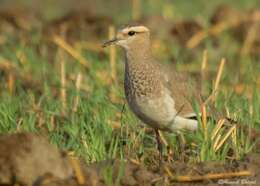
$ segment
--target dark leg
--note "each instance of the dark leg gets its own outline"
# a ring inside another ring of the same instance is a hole
[[[183,134],[182,133],[178,133],[177,135],[177,139],[179,144],[180,154],[181,154],[180,158],[181,156],[181,161],[183,161],[184,163],[185,157],[185,148],[186,142]]]
[[[162,154],[162,149],[163,151],[162,146],[162,145],[160,136],[159,131],[158,129],[155,129],[156,138],[157,142],[157,146],[159,153],[159,165],[161,165],[163,161]]]

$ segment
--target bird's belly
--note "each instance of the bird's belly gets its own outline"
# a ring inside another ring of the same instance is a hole
[[[128,102],[130,107],[135,114],[145,123],[151,126],[151,127],[163,130],[168,130],[169,128],[169,123],[174,120],[175,117],[177,113],[175,109],[174,102],[174,100],[168,94],[164,94],[163,96],[155,98],[140,97],[136,97],[128,98]]]

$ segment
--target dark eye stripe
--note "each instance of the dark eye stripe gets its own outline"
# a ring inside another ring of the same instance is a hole
[[[136,32],[132,31],[130,31],[129,30],[128,35],[131,36],[135,35]]]

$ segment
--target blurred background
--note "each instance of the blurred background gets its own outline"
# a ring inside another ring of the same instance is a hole
[[[133,0],[125,1],[115,0],[107,1],[98,0],[94,2],[86,0],[77,0],[77,2],[70,0],[45,1],[37,0],[0,0],[0,6],[1,34],[13,34],[16,39],[21,34],[25,37],[30,36],[29,40],[35,40],[41,36],[48,38],[55,34],[66,33],[66,37],[70,42],[75,41],[100,42],[108,37],[109,26],[114,26],[117,28],[122,25],[135,21],[143,24],[149,27],[153,33],[153,38],[158,40],[157,45],[161,50],[166,50],[175,56],[178,60],[182,60],[183,56],[181,52],[186,48],[188,53],[193,53],[189,50],[196,48],[214,47],[218,49],[225,46],[221,52],[234,50],[239,53],[256,55],[259,51],[259,38],[258,34],[253,34],[259,32],[259,2],[256,0],[247,1],[243,0],[236,1],[228,0],[222,0],[215,2],[208,3],[207,1],[200,0],[195,3],[177,0],[173,1],[167,0],[160,1],[152,0]],[[6,39],[2,35],[1,44]],[[176,47],[170,49],[167,44]],[[220,42],[219,37],[226,37]],[[31,34],[37,32],[36,36]],[[194,53],[199,54],[194,49]],[[228,30],[229,35],[225,34]],[[191,60],[188,58],[183,61]],[[222,53],[223,57],[226,54]],[[161,54],[161,51],[157,53]]]
[[[165,142],[165,159],[174,165],[176,161],[185,162],[198,162],[214,160],[227,161],[239,160],[252,152],[259,152],[259,144],[260,112],[260,0],[219,0],[215,1],[199,0],[93,0],[0,0],[0,134],[27,131],[46,135],[51,142],[71,155],[82,158],[88,163],[105,160],[130,158],[136,164],[154,167],[158,159],[153,133],[138,121],[128,108],[124,97],[123,82],[124,63],[122,51],[114,47],[104,49],[101,46],[104,41],[114,36],[117,29],[126,24],[136,22],[145,25],[151,30],[152,48],[155,56],[163,63],[168,63],[181,72],[190,74],[199,83],[204,101],[217,89],[217,95],[212,103],[220,113],[237,121],[237,126],[227,124],[219,130],[216,138],[206,138],[202,130],[195,133],[184,134],[184,146],[180,146],[177,135],[172,134]],[[20,156],[15,150],[20,143],[20,138],[14,138],[15,142],[10,147],[9,136],[4,147],[0,151],[0,161],[9,162],[9,155]],[[212,137],[213,129],[220,120],[209,120],[205,131]],[[225,134],[229,134],[220,145],[220,141]],[[35,159],[40,159],[36,152]],[[2,159],[3,154],[8,160]],[[192,168],[187,168],[186,174]],[[38,149],[36,144],[33,148]]]
[[[37,0],[0,0],[0,51],[2,66],[10,65],[18,71],[25,71],[25,62],[29,66],[38,64],[45,66],[56,64],[59,47],[67,60],[77,60],[82,66],[95,68],[92,58],[99,63],[105,60],[108,50],[101,49],[101,43],[114,35],[116,30],[127,23],[135,22],[146,25],[152,32],[153,47],[155,55],[163,61],[173,63],[181,70],[200,75],[203,51],[207,53],[209,63],[207,73],[214,74],[221,58],[226,58],[230,76],[226,77],[227,83],[238,84],[246,79],[243,74],[250,78],[247,72],[249,64],[254,63],[254,69],[258,69],[258,63],[260,47],[259,26],[260,13],[259,9],[260,3],[256,0],[247,1],[243,0],[221,0],[210,3],[204,0],[199,0],[194,3],[178,0],[173,1],[167,0],[162,1],[152,0],[133,0],[123,1],[117,0],[105,1],[99,0],[95,1],[83,0],[74,1],[70,0],[45,1]],[[38,77],[31,77],[27,75],[25,80],[41,81],[50,72],[42,73],[35,72]],[[13,79],[9,85],[2,84],[4,91],[6,86],[13,91],[18,82]],[[122,62],[115,66],[111,60],[109,66],[113,68],[119,68],[119,75],[122,68]],[[113,61],[120,61],[119,57],[113,56]],[[238,86],[238,90],[242,91],[245,87]],[[72,68],[79,68],[75,62]],[[38,58],[47,62],[41,63]],[[258,84],[259,80],[252,77]],[[27,61],[33,60],[32,65]],[[20,84],[27,84],[21,80]],[[32,67],[33,72],[38,70]],[[105,72],[110,74],[111,69]],[[114,75],[116,70],[112,70]]]

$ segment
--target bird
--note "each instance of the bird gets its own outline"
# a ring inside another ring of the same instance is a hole
[[[151,46],[150,30],[145,25],[127,25],[117,31],[115,38],[114,38],[103,43],[103,47],[114,45],[118,46],[123,49],[125,56],[124,86],[126,99],[131,111],[144,123],[154,129],[156,136],[157,146],[159,153],[159,158],[162,162],[162,144],[159,131],[175,132],[184,130],[195,131],[198,129],[198,125],[197,116],[193,109],[192,104],[193,99],[198,99],[196,92],[195,86],[190,82],[188,77],[160,62],[153,56]]]

